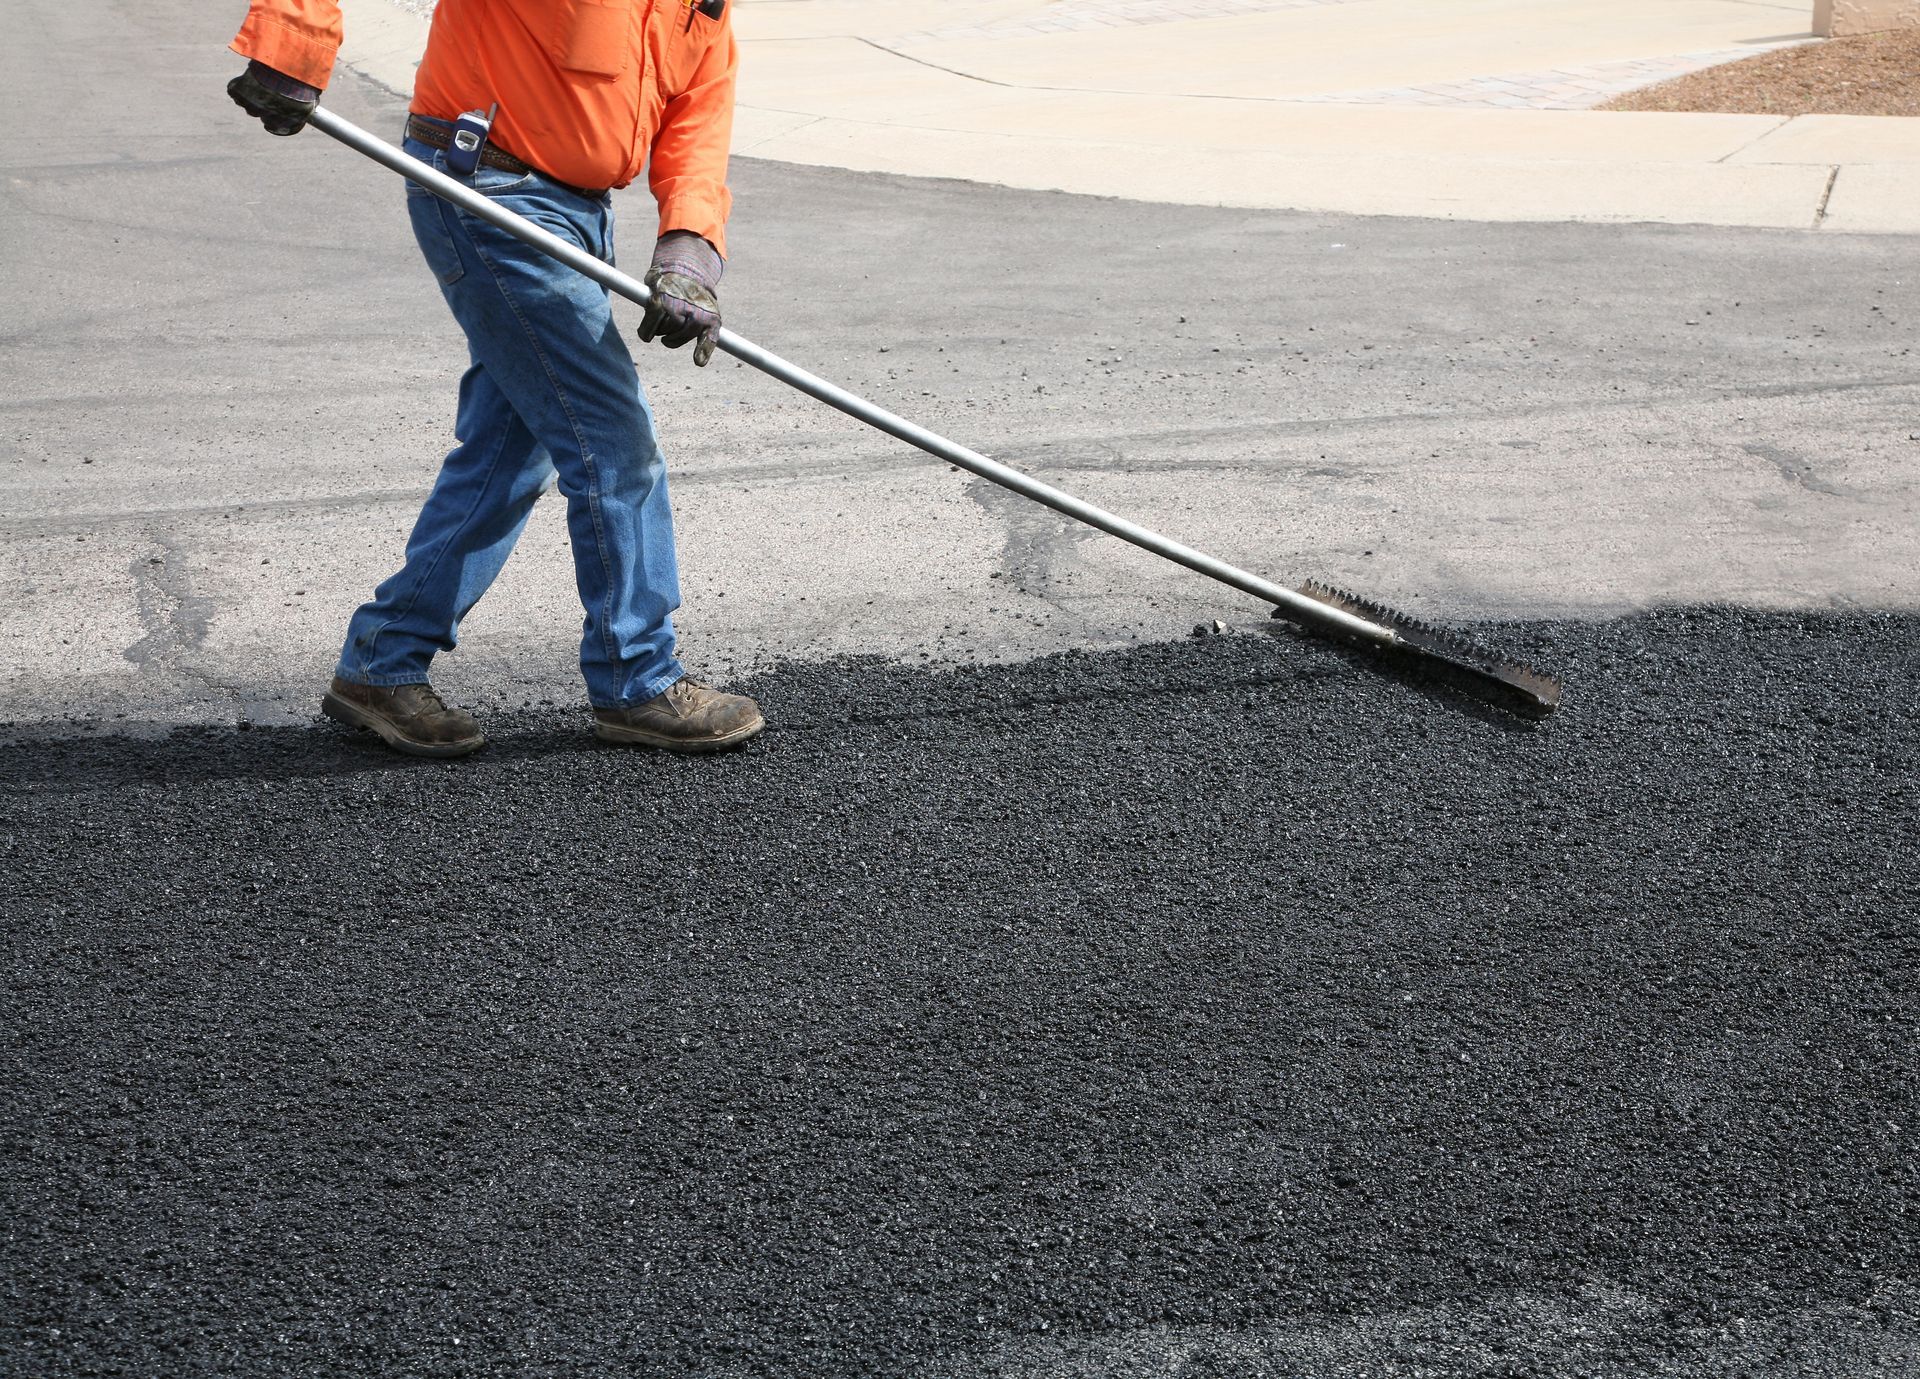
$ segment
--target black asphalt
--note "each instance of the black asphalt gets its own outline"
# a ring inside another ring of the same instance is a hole
[[[785,666],[754,683],[777,727],[737,756],[689,761],[595,745],[579,711],[492,709],[490,749],[468,763],[409,763],[333,726],[12,741],[0,749],[7,1045],[0,1097],[7,1244],[0,1258],[0,1373],[7,1375],[827,1376],[1910,1375],[1920,1350],[1916,786],[1916,618],[1881,614],[1769,615],[1709,609],[1492,629],[1493,638],[1566,675],[1568,706],[1539,727],[1488,719],[1296,639],[1243,635],[951,673],[867,661]]]

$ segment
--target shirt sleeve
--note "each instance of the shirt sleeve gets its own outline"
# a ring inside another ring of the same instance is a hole
[[[649,157],[648,180],[659,207],[659,234],[686,229],[706,238],[722,256],[726,256],[725,228],[732,200],[726,182],[739,55],[729,14],[722,30],[705,53],[686,90],[666,102]]]
[[[341,43],[343,24],[338,0],[251,0],[248,15],[229,47],[240,55],[316,88],[326,87]]]

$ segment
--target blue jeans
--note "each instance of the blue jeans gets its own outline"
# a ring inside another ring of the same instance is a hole
[[[596,707],[623,707],[652,699],[682,676],[670,615],[679,605],[678,570],[665,470],[648,405],[604,287],[408,182],[407,198],[414,234],[469,345],[471,363],[460,382],[456,437],[408,540],[404,565],[353,615],[337,673],[350,681],[382,686],[426,682],[433,654],[455,646],[459,624],[496,578],[543,490],[555,476],[565,498],[578,592],[585,612],[580,658],[589,700]],[[473,188],[611,264],[613,260],[611,202],[586,198],[536,173],[518,177],[483,165],[470,180]],[[445,154],[410,138],[405,151],[445,172]]]

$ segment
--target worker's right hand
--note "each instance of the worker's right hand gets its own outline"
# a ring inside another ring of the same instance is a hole
[[[651,295],[638,330],[640,340],[650,343],[657,338],[668,348],[675,349],[697,340],[692,361],[704,368],[716,348],[722,323],[716,291],[724,270],[724,261],[710,243],[692,231],[672,230],[657,240],[652,263],[643,280]]]
[[[255,61],[250,61],[246,69],[228,84],[227,91],[231,98],[249,114],[261,120],[268,132],[282,136],[295,134],[307,123],[318,103],[319,90]]]

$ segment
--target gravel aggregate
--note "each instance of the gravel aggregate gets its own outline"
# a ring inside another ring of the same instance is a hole
[[[1834,114],[1894,117],[1920,115],[1920,29],[1908,28],[1839,38],[1781,49],[1709,68],[1613,98],[1602,107],[1607,110],[1728,113],[1785,115]]]
[[[1023,1376],[1912,1375],[1920,1347],[1916,1066],[1916,683],[1913,616],[1685,608],[1602,623],[1502,624],[1489,639],[1567,676],[1567,707],[1537,727],[1470,712],[1313,643],[1240,631],[1131,650],[938,672],[872,660],[787,664],[751,682],[776,726],[745,752],[696,762],[595,745],[580,711],[489,709],[490,749],[466,763],[412,763],[330,725],[0,742],[0,868],[9,1031],[0,1098],[7,1246],[0,1258],[0,1372],[10,1375]]]

